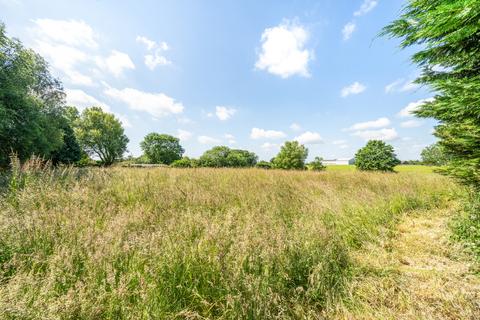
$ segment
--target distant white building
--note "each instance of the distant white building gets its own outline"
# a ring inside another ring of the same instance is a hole
[[[355,163],[355,159],[353,158],[341,158],[339,159],[330,159],[324,160],[321,162],[325,165],[352,165]]]

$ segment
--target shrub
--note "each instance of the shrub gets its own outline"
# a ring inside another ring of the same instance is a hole
[[[270,162],[264,161],[259,161],[256,165],[255,167],[263,169],[270,169],[272,168],[272,164]]]
[[[305,161],[308,155],[308,149],[303,145],[296,141],[287,141],[281,149],[277,156],[273,160],[273,167],[280,169],[305,169]]]
[[[172,163],[170,165],[171,167],[178,168],[191,168],[196,167],[198,166],[197,161],[196,159],[192,159],[188,157],[183,157],[182,159],[176,160]]]
[[[396,165],[400,164],[400,162],[397,158],[394,152],[394,148],[382,141],[378,140],[369,140],[365,147],[361,148],[357,153],[355,157],[355,164],[357,168],[361,170],[374,171],[393,171]]]
[[[315,157],[314,161],[310,162],[307,166],[309,170],[316,171],[323,171],[327,168],[326,167],[323,163],[323,158],[319,157]]]
[[[199,166],[206,167],[251,167],[255,166],[258,158],[256,154],[245,150],[235,149],[231,149],[225,146],[217,146],[207,151],[198,159]]]

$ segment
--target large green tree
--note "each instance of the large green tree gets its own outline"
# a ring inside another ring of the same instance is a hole
[[[199,165],[205,167],[253,167],[257,162],[258,156],[254,153],[250,152],[246,150],[235,149],[231,149],[225,146],[216,146],[209,150],[205,151],[203,155],[199,159]]]
[[[371,140],[367,142],[366,146],[358,150],[355,156],[355,164],[358,169],[366,171],[393,171],[396,165],[400,164],[400,160],[397,159],[393,146],[387,144],[383,141],[379,140]]]
[[[444,151],[442,146],[437,143],[431,145],[424,148],[421,153],[422,161],[425,164],[429,165],[442,166],[447,165],[450,160],[449,156],[445,154],[445,151]]]
[[[169,165],[175,161],[181,159],[183,154],[185,151],[180,144],[180,140],[173,136],[165,134],[151,133],[146,135],[144,139],[140,144],[143,151],[151,163],[160,164],[165,164]]]
[[[21,160],[25,160],[34,154],[49,159],[54,151],[61,149],[64,143],[65,123],[63,117],[64,93],[60,82],[50,75],[47,64],[44,59],[32,51],[23,47],[20,41],[7,37],[4,25],[0,23],[0,167],[8,164],[10,153],[15,153]]]
[[[84,151],[89,155],[98,156],[104,165],[110,165],[122,157],[127,148],[129,140],[125,134],[120,121],[112,114],[104,112],[100,107],[92,107],[84,110],[76,121],[75,132],[79,142]]]
[[[465,183],[480,189],[480,0],[409,0],[406,5],[401,16],[385,28],[383,34],[401,39],[401,46],[405,48],[412,46],[420,50],[413,55],[412,60],[422,68],[422,74],[415,82],[428,86],[434,90],[436,95],[432,101],[424,104],[414,113],[418,116],[436,118],[439,122],[434,134],[439,138],[439,143],[451,159],[446,172]]]
[[[281,148],[280,152],[277,155],[272,161],[274,168],[283,169],[305,169],[305,161],[308,156],[308,149],[303,145],[296,141],[287,141]]]

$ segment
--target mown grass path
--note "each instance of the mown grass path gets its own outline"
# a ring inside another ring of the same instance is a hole
[[[336,316],[340,319],[480,319],[480,280],[477,267],[459,244],[453,242],[448,238],[451,233],[449,224],[457,208],[453,205],[448,208],[430,210],[414,211],[405,216],[396,228],[395,237],[368,246],[356,254],[355,259],[359,262],[360,270],[353,283],[350,300]]]

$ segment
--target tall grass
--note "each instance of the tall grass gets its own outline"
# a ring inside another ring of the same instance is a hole
[[[351,252],[376,239],[379,233],[388,232],[400,215],[413,209],[443,206],[457,189],[446,179],[435,174],[421,173],[381,174],[358,172],[294,172],[247,169],[134,169],[126,168],[77,170],[70,168],[52,170],[38,166],[22,167],[18,165],[8,191],[0,201],[0,319],[110,319],[217,318],[229,319],[302,318],[319,318],[331,309],[347,290],[352,270]]]

